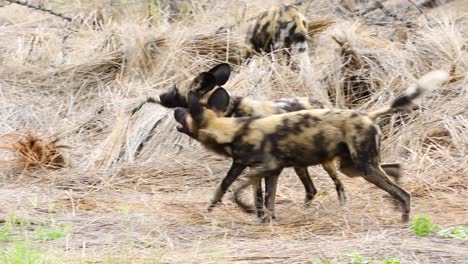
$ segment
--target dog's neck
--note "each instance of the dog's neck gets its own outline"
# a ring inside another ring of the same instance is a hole
[[[197,140],[203,144],[208,143],[227,144],[231,143],[234,139],[238,131],[242,126],[238,121],[237,118],[223,118],[225,117],[218,118],[212,115],[207,121],[206,125],[198,131],[198,136]]]
[[[274,101],[269,101],[257,100],[249,98],[237,96],[231,98],[227,111],[225,111],[224,116],[227,117],[241,117],[262,116],[266,116],[277,113]]]
[[[230,101],[227,109],[224,113],[224,117],[238,117],[239,106],[242,101],[244,97],[238,96],[234,96],[230,98]]]

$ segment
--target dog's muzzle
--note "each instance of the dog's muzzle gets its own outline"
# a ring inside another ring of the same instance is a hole
[[[174,117],[179,124],[176,126],[177,131],[188,135],[191,136],[191,135],[187,127],[186,121],[187,113],[188,115],[188,110],[184,108],[177,107],[174,111]]]

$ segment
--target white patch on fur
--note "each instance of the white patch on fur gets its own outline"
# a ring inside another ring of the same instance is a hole
[[[280,32],[278,39],[276,39],[274,47],[275,49],[284,48],[284,44],[286,37],[288,37],[290,34],[290,29],[294,26],[295,22],[291,22],[287,24],[286,28],[277,29],[281,31]],[[291,35],[290,37],[292,37]]]
[[[436,70],[428,73],[424,75],[416,82],[422,89],[430,91],[435,89],[439,87],[445,82],[449,79],[449,75],[446,71],[442,70]]]
[[[425,92],[427,91],[429,92],[436,89],[449,79],[449,75],[446,71],[442,70],[436,70],[428,73],[424,75],[413,84],[408,87],[405,93],[408,95],[414,94],[417,90],[418,89],[422,89],[424,93]]]
[[[304,52],[306,52],[308,48],[307,42],[305,41],[301,42],[292,43],[294,44],[292,46],[293,52],[298,53],[300,49],[304,49],[303,53]]]
[[[380,145],[381,131],[379,127],[374,125],[375,128],[377,132],[374,138],[375,140],[375,144],[377,151],[381,152],[380,151]]]

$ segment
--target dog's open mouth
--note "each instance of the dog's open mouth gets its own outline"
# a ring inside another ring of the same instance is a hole
[[[188,112],[189,111],[183,108],[176,108],[174,112],[174,116],[176,120],[178,123],[176,127],[177,131],[185,134],[191,137],[192,137],[192,134],[190,132],[186,123],[186,119]]]
[[[177,125],[176,130],[177,128],[177,131],[185,134],[191,137],[193,137],[192,135],[187,128],[182,125]]]
[[[184,131],[184,127],[183,126],[179,124],[179,125],[176,126],[177,131],[179,132],[183,132],[184,133],[183,129]]]

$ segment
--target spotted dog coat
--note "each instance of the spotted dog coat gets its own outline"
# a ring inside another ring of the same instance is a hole
[[[235,96],[237,97],[230,97],[229,104],[223,112],[217,112],[217,116],[230,117],[261,116],[265,116],[307,109],[314,109],[323,108],[323,104],[316,100],[310,97],[283,98],[270,101],[255,100],[250,98]],[[230,68],[228,64],[224,63],[216,66],[207,72],[201,73],[192,80],[179,87],[175,86],[159,96],[159,101],[163,106],[171,108],[178,107],[187,107],[187,93],[190,91],[194,92],[201,100],[204,105],[218,88],[222,85],[226,83],[230,75]],[[317,192],[315,187],[306,168],[298,168],[294,168],[304,186],[306,193],[305,202],[307,203],[313,199]],[[344,203],[345,198],[343,186],[341,182],[336,176],[334,164],[324,165],[324,168],[329,171],[335,184],[341,202]],[[254,198],[257,210],[257,213],[260,218],[264,217],[263,210],[263,193],[260,181],[254,189]],[[276,189],[277,181],[273,176],[265,179],[266,196],[266,200],[276,195]]]
[[[265,52],[269,53],[275,50],[284,49],[288,52],[303,52],[307,50],[307,21],[304,15],[298,11],[297,7],[290,5],[282,5],[271,8],[259,16],[254,25],[249,32],[247,40],[255,51],[260,52]]]
[[[388,179],[387,175],[380,165],[380,132],[376,122],[380,116],[396,112],[409,106],[415,98],[419,97],[423,91],[447,80],[449,75],[443,71],[434,71],[422,77],[405,95],[393,101],[391,105],[368,113],[352,110],[335,110],[325,109],[305,110],[263,117],[224,118],[217,116],[216,112],[225,110],[229,103],[229,96],[225,90],[220,88],[212,95],[207,104],[208,108],[203,107],[195,93],[191,91],[188,96],[189,109],[176,108],[174,115],[179,124],[177,129],[200,142],[207,148],[219,154],[232,157],[233,161],[228,173],[217,188],[208,208],[209,211],[220,201],[226,191],[246,167],[255,168],[255,173],[251,173],[249,179],[234,191],[234,195],[238,203],[245,209],[250,209],[238,199],[239,192],[248,186],[257,182],[264,177],[277,177],[285,167],[305,167],[340,160],[340,170],[349,177],[360,176],[387,192],[400,202],[403,210],[402,218],[405,222],[409,220],[410,206],[410,194]],[[267,209],[274,215],[274,200]]]
[[[309,97],[282,98],[270,101],[256,100],[250,98],[235,96],[231,98],[228,94],[229,98],[228,106],[220,113],[218,109],[217,115],[221,117],[260,117],[309,109],[320,109],[324,107],[321,103],[313,98]],[[160,95],[160,101],[163,106],[170,107],[187,107],[187,91],[192,91],[199,97],[201,102],[206,105],[209,100],[212,96],[229,78],[230,72],[230,68],[228,64],[224,63],[216,66],[209,71],[199,74],[189,85],[185,85],[186,89],[179,89],[175,87]],[[306,167],[293,167],[296,173],[304,186],[306,192],[305,203],[309,203],[313,199],[317,192]],[[344,204],[346,199],[342,182],[338,178],[335,164],[333,162],[323,163],[323,167],[334,182],[340,203]],[[266,199],[265,207],[272,207],[268,204],[273,201],[276,194],[277,182],[277,177],[266,177]],[[263,209],[263,193],[260,181],[254,189],[254,199],[257,210],[257,214],[260,218],[264,217]],[[400,176],[400,164],[381,164],[386,173],[398,180]],[[263,219],[267,221],[270,219]]]

